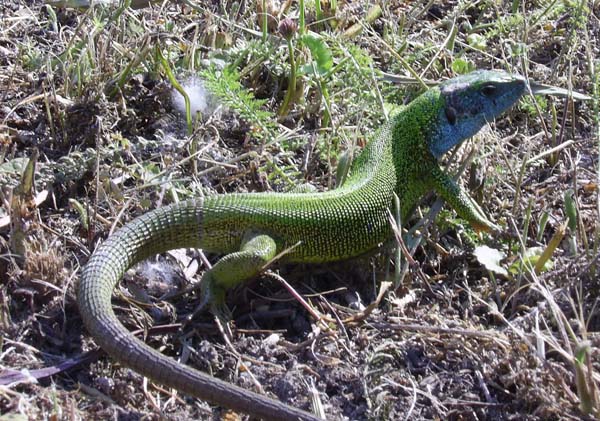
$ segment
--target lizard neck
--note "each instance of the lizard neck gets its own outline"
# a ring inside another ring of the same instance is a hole
[[[432,152],[431,143],[456,145],[462,140],[458,132],[452,132],[445,127],[448,123],[444,115],[444,101],[438,88],[433,88],[418,97],[378,130],[373,138],[354,161],[347,179],[337,192],[343,194],[358,190],[371,191],[373,185],[389,194],[391,207],[392,189],[400,200],[402,219],[408,217],[422,196],[432,188],[431,176],[435,168],[439,168],[436,157]]]
[[[438,158],[444,153],[478,131],[481,126],[480,122],[455,124],[449,122],[446,113],[446,101],[439,88],[432,88],[415,99],[381,128],[356,159],[350,171],[349,177],[343,185],[340,193],[365,189],[370,190],[372,185],[377,185],[380,190],[393,189],[400,200],[402,219],[408,218],[423,195],[433,188],[433,174],[439,172]]]
[[[444,112],[444,102],[438,89],[432,88],[412,101],[402,112],[395,116],[390,123],[391,127],[392,153],[397,181],[395,190],[400,200],[402,219],[408,218],[423,195],[432,188],[431,175],[434,168],[438,167],[437,159],[431,152],[430,144],[432,136],[439,132],[444,123],[441,117]],[[449,140],[458,143],[455,138]]]

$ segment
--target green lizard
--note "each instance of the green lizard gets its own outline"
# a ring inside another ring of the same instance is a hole
[[[295,245],[281,259],[290,262],[318,263],[347,259],[375,249],[392,235],[387,215],[395,194],[399,197],[404,221],[425,193],[434,190],[478,230],[496,229],[475,203],[438,165],[437,159],[450,149],[476,133],[488,122],[512,106],[526,92],[527,84],[523,77],[496,71],[479,71],[451,79],[425,92],[408,105],[377,132],[354,162],[346,179],[339,188],[324,193],[256,193],[216,195],[175,204],[154,210],[125,225],[98,248],[85,267],[79,284],[77,297],[83,321],[95,340],[109,355],[154,381],[215,404],[270,420],[316,420],[315,416],[272,399],[227,383],[180,364],[156,351],[136,338],[118,321],[111,307],[112,290],[127,269],[139,261],[173,248],[197,248],[226,255],[201,278],[209,300],[222,302],[225,290],[259,274],[267,262],[284,250]]]

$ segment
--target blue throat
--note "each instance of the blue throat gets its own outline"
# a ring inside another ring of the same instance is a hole
[[[455,122],[455,124],[451,124],[448,120],[445,109],[443,107],[438,113],[438,121],[440,124],[435,125],[428,136],[428,147],[433,156],[438,159],[452,148],[461,143],[468,138],[476,134],[485,124],[485,117],[475,119],[473,118]]]

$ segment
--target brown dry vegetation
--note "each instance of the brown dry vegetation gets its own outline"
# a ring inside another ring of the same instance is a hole
[[[313,399],[320,400],[329,419],[409,419],[494,420],[591,419],[599,408],[595,395],[599,369],[598,308],[600,231],[598,89],[600,85],[600,6],[597,1],[515,1],[385,2],[381,15],[368,26],[364,19],[373,2],[334,2],[323,2],[324,23],[316,24],[314,2],[307,2],[310,29],[321,34],[332,53],[335,68],[328,74],[300,74],[298,98],[278,125],[276,115],[287,91],[289,66],[286,43],[276,31],[279,17],[298,17],[298,2],[269,22],[269,34],[263,42],[256,2],[164,2],[138,10],[97,7],[85,9],[50,7],[38,0],[4,0],[0,5],[0,325],[0,412],[32,419],[210,419],[219,409],[144,381],[142,377],[99,353],[82,327],[74,297],[76,281],[91,252],[111,229],[150,209],[205,192],[282,191],[308,181],[323,190],[335,186],[335,168],[343,151],[361,146],[383,119],[382,102],[406,103],[419,92],[419,84],[393,85],[380,80],[380,71],[438,81],[466,67],[506,69],[528,75],[531,79],[593,95],[594,101],[574,102],[564,98],[526,99],[457,152],[458,163],[472,154],[472,163],[461,180],[506,233],[505,238],[480,237],[449,211],[441,211],[433,223],[421,228],[424,238],[399,285],[357,323],[339,322],[376,299],[381,281],[395,278],[389,251],[348,263],[323,267],[288,266],[276,269],[321,312],[339,321],[325,325],[318,323],[277,283],[267,276],[237,288],[227,297],[234,319],[229,343],[207,313],[182,330],[180,324],[199,300],[195,293],[166,302],[159,297],[200,278],[205,266],[198,250],[160,256],[127,275],[113,300],[120,318],[131,330],[142,330],[153,347],[190,365],[247,388],[257,389],[306,410]],[[188,135],[184,118],[172,108],[172,87],[155,51],[160,50],[180,83],[211,64],[234,64],[243,87],[265,102],[248,115],[214,91],[211,105]],[[575,216],[552,257],[553,267],[536,276],[523,261],[524,249],[546,248],[569,217],[564,194],[571,188]],[[513,265],[512,276],[493,275],[476,260],[472,251],[480,244],[505,252],[504,268]],[[34,150],[40,151],[33,188],[18,178]],[[296,45],[299,62],[310,63],[314,59],[307,48]],[[580,405],[587,389],[593,414],[584,416]],[[362,32],[343,34],[356,22],[365,24]],[[425,198],[421,211],[425,216],[436,198]],[[267,1],[273,16],[281,10],[279,1]],[[559,144],[557,152],[531,160]],[[404,225],[415,226],[420,212]]]

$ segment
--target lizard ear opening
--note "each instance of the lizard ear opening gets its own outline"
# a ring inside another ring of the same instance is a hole
[[[457,115],[456,111],[453,107],[449,106],[446,106],[445,109],[445,114],[448,121],[451,125],[455,125],[457,119]]]

